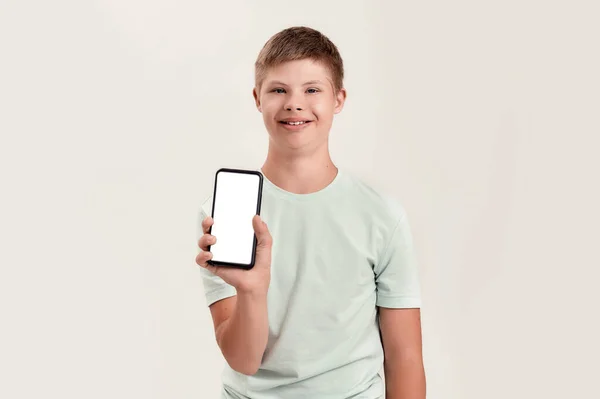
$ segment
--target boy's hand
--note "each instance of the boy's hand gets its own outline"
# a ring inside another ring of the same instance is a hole
[[[221,278],[226,282],[236,288],[237,291],[252,293],[267,293],[270,282],[270,277],[272,238],[267,226],[262,220],[259,215],[255,215],[252,220],[253,228],[257,238],[257,243],[255,263],[254,267],[249,270],[225,266],[212,266],[205,263],[212,258],[212,253],[207,250],[208,245],[214,245],[216,242],[216,237],[207,232],[214,222],[210,215],[202,221],[203,234],[198,243],[201,251],[196,258],[196,263]]]

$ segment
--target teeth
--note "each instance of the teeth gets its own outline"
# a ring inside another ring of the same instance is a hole
[[[300,125],[306,123],[303,121],[299,121],[297,122],[285,122],[286,124],[293,125]]]

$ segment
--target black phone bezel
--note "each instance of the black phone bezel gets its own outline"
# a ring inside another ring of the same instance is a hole
[[[231,168],[221,168],[216,171],[214,182],[212,207],[211,212],[211,217],[214,221],[214,215],[215,205],[217,200],[216,196],[218,177],[219,173],[224,172],[230,173],[249,174],[257,175],[259,178],[259,186],[257,204],[256,214],[260,215],[262,199],[263,177],[261,171]],[[207,263],[213,266],[221,266],[242,268],[248,270],[253,268],[255,264],[257,241],[256,233],[254,234],[252,252],[251,260],[250,264],[228,262],[208,260]],[[207,232],[210,234],[212,230],[212,225]],[[209,252],[211,247],[210,245],[207,248]]]

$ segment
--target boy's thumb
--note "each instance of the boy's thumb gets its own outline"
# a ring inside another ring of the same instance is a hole
[[[253,226],[257,239],[257,245],[262,246],[267,246],[271,244],[271,237],[266,224],[260,217],[259,215],[255,215],[253,219]]]

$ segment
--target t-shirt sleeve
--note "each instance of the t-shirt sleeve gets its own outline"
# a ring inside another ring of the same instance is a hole
[[[395,201],[392,205],[396,221],[392,231],[388,236],[387,243],[383,249],[377,265],[374,268],[377,293],[376,305],[388,308],[421,308],[420,284],[417,261],[409,222],[404,208]]]
[[[215,302],[228,297],[235,296],[237,293],[236,289],[221,278],[215,275],[209,271],[199,266],[198,267],[202,278],[207,307],[211,305]],[[211,202],[212,198],[210,196],[200,207],[197,218],[196,229],[196,244],[203,234],[202,222],[206,217],[210,215],[210,210],[212,206]],[[197,251],[201,251],[199,247]]]

